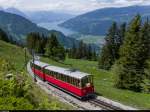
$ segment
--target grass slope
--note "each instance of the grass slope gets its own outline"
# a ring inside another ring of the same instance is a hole
[[[66,59],[64,63],[64,64],[59,63],[52,60],[46,58],[42,58],[41,60],[50,64],[59,66],[64,67],[71,67],[76,68],[84,72],[86,72],[94,75],[94,82],[96,91],[98,94],[111,99],[115,101],[121,102],[121,103],[135,107],[143,109],[150,109],[150,94],[138,93],[127,90],[124,90],[118,89],[113,86],[115,81],[115,75],[108,71],[106,71],[98,69],[97,64],[97,62],[91,61],[80,60],[72,59]]]
[[[12,45],[8,43],[4,42],[0,40],[0,58],[2,59],[6,59],[12,62],[18,74],[19,73],[25,72],[25,77],[27,77],[29,81],[28,85],[31,85],[32,89],[33,90],[29,90],[27,94],[29,94],[29,97],[31,97],[31,103],[34,102],[38,103],[35,105],[40,105],[36,107],[33,108],[40,109],[62,109],[69,110],[67,109],[71,110],[74,109],[74,108],[68,105],[58,101],[58,99],[50,95],[49,95],[46,93],[41,89],[34,83],[32,81],[31,77],[29,77],[25,71],[24,60],[25,60],[24,55],[25,54],[23,49],[14,45]],[[10,108],[6,106],[7,107],[1,107],[0,105],[0,109],[5,109],[3,110],[12,109],[14,108]],[[29,61],[30,57],[28,54],[28,59]],[[8,98],[8,101],[10,101],[12,100]],[[20,108],[16,107],[19,109],[21,109],[21,106]],[[1,99],[0,102],[1,103],[2,103]],[[40,103],[41,101],[42,103],[42,104]],[[0,73],[2,72],[1,70]]]

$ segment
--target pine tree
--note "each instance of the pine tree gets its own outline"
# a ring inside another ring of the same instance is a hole
[[[76,58],[77,56],[76,57],[77,53],[77,48],[75,43],[74,42],[71,50],[70,48],[70,55],[71,53],[70,57],[72,58]]]
[[[99,64],[99,68],[108,70],[109,69],[110,69],[112,65],[113,65],[115,61],[118,57],[118,50],[117,43],[118,35],[118,31],[117,24],[114,22],[110,28],[108,33],[105,39],[106,41],[106,43],[102,49],[102,52],[100,54]]]
[[[46,38],[43,34],[41,37],[40,48],[40,53],[45,54],[45,49],[47,41],[47,36]]]
[[[118,30],[118,36],[116,36],[116,59],[119,59],[120,56],[119,55],[120,46],[122,45],[125,37],[126,29],[126,23],[122,23],[124,24],[121,24],[119,29]]]
[[[141,31],[141,19],[140,15],[137,15],[132,21],[129,27],[125,36],[124,43],[121,47],[120,52],[120,58],[117,63],[116,65],[117,65],[116,73],[118,77],[116,85],[119,88],[124,88],[136,91],[141,91],[141,84],[145,76],[144,69],[146,60],[147,60],[149,52],[148,52],[150,48],[149,47],[149,39],[150,37],[146,35],[149,35],[148,31],[146,30],[148,26],[148,25],[145,24]]]
[[[79,46],[76,53],[76,58],[79,59],[83,58],[84,53],[83,48],[84,44],[83,41],[80,41],[79,44]]]
[[[83,44],[83,49],[82,47],[83,52],[82,50],[83,56],[82,57],[83,59],[87,59],[87,51],[88,53],[87,48],[87,46],[84,42]]]
[[[88,45],[87,52],[87,59],[90,60],[92,59],[92,49],[91,45]]]
[[[53,55],[52,51],[53,53],[52,49],[53,47],[51,41],[52,41],[50,37],[48,37],[46,46],[45,50],[46,50],[45,54],[49,57],[51,57]]]
[[[29,33],[27,36],[27,46],[30,52],[34,49],[35,49],[36,42],[35,37],[35,33]]]
[[[125,37],[126,29],[126,23],[124,23],[120,25],[120,28],[118,32],[119,37],[118,42],[121,46],[122,45]]]
[[[97,55],[95,49],[94,50],[92,53],[92,60],[95,61],[97,60]]]

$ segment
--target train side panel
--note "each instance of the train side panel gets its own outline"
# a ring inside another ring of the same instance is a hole
[[[37,75],[44,80],[45,80],[63,89],[77,96],[82,97],[86,96],[88,93],[93,93],[94,91],[94,87],[87,87],[89,88],[86,87],[81,89],[77,87],[63,81],[57,79],[48,75],[43,73],[42,71],[35,69],[32,67],[32,71]]]
[[[82,90],[72,85],[62,81],[54,78],[50,76],[45,74],[45,79],[49,82],[62,88],[78,96],[82,97],[83,96],[82,91]]]

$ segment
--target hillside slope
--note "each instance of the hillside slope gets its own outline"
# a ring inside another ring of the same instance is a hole
[[[80,15],[76,17],[64,22],[65,23],[60,24],[60,26],[71,29],[72,30],[76,31],[83,34],[100,35],[105,35],[107,33],[108,29],[114,20],[115,21],[119,23],[119,24],[125,22],[129,22],[137,13],[141,14],[143,19],[147,19],[145,18],[150,17],[150,6],[132,6],[128,7],[114,8],[109,8],[99,9],[91,12],[85,13],[87,14]]]
[[[63,109],[70,110],[74,108],[62,102],[61,102],[56,98],[50,95],[49,95],[37,86],[29,76],[25,70],[25,60],[24,49],[21,48],[11,44],[5,42],[0,40],[0,110],[35,110],[33,109],[40,110],[51,110],[59,109],[59,110]],[[11,73],[13,78],[10,80],[6,80],[6,78],[3,78],[9,73],[10,75]],[[31,60],[30,55],[27,54],[27,62],[30,58]],[[19,83],[16,82],[19,81]]]

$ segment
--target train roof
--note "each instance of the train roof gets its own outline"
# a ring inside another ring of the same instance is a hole
[[[56,72],[66,75],[72,77],[79,79],[81,79],[86,76],[89,76],[90,74],[78,71],[77,70],[73,71],[71,69],[54,66],[46,63],[44,63],[40,61],[35,61],[34,63],[39,66],[41,67],[45,67],[45,69]]]

